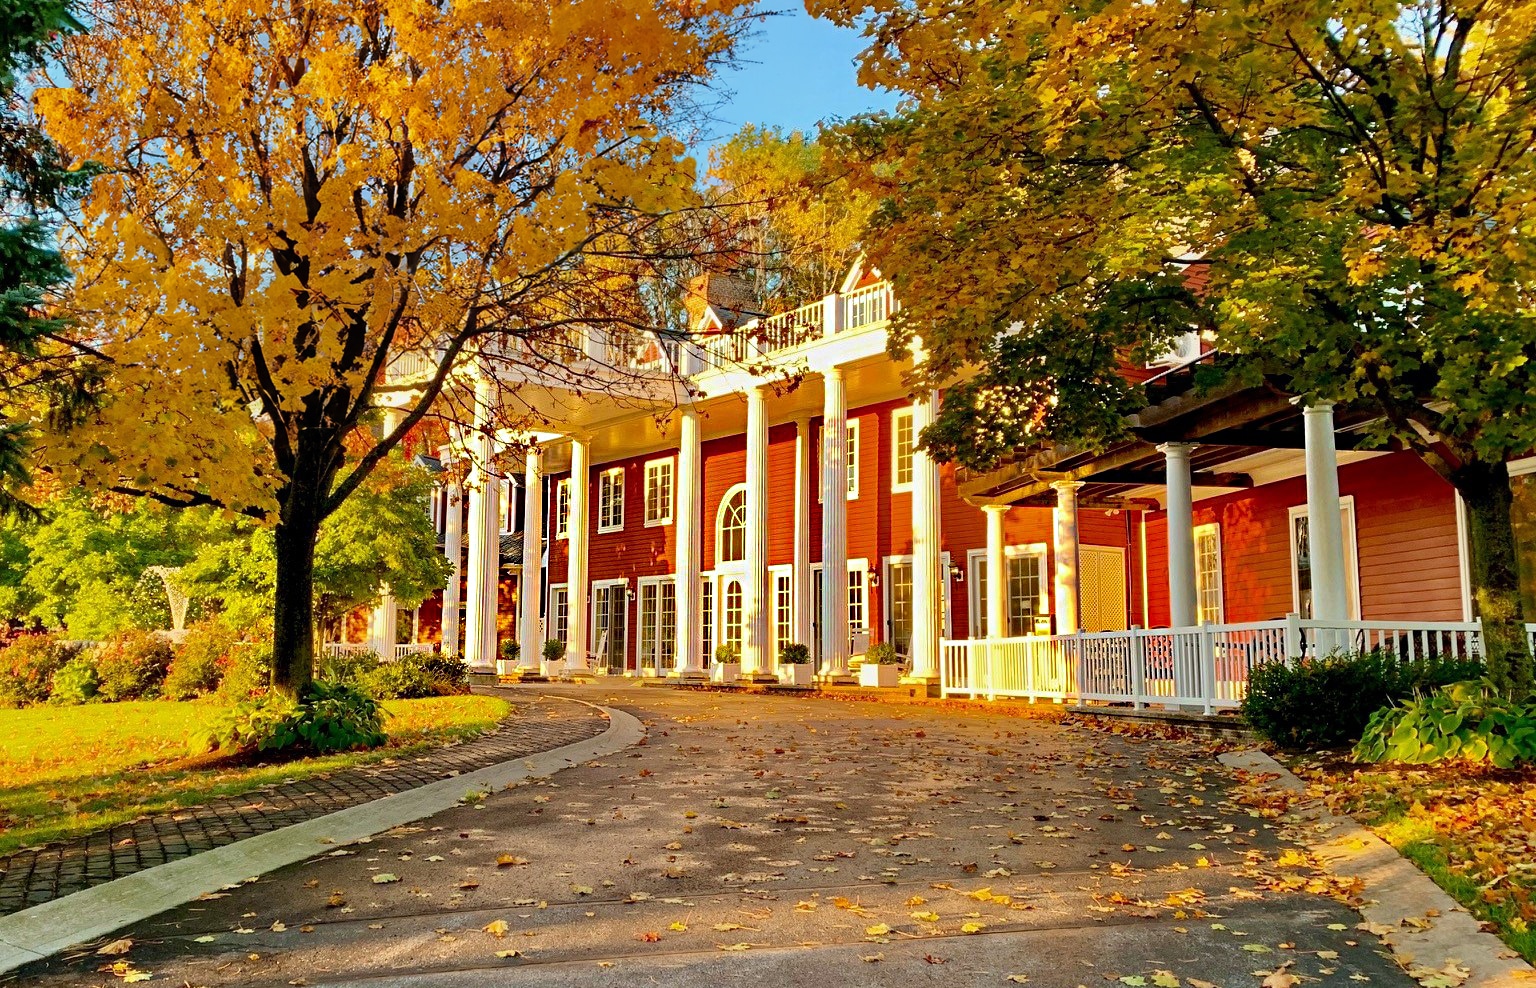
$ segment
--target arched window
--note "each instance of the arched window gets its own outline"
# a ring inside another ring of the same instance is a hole
[[[720,506],[717,521],[716,564],[744,561],[745,557],[746,519],[746,485],[739,485],[727,492]]]

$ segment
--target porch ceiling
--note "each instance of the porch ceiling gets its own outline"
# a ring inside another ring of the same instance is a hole
[[[1128,419],[1129,438],[1097,450],[1045,443],[1016,452],[992,470],[981,472],[959,471],[959,494],[970,502],[1044,506],[1055,504],[1054,482],[1080,481],[1079,503],[1086,507],[1127,507],[1161,492],[1165,485],[1164,457],[1157,447],[1164,442],[1194,443],[1190,458],[1194,488],[1221,491],[1255,486],[1253,478],[1236,463],[1273,450],[1303,450],[1302,411],[1290,397],[1268,387],[1245,387],[1233,384],[1197,389],[1191,372],[1148,384],[1148,395],[1159,399]],[[1366,416],[1336,411],[1336,443],[1342,452],[1363,447],[1357,430],[1369,420]]]

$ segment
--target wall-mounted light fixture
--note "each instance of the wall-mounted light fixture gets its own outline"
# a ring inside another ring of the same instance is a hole
[[[949,568],[949,575],[952,581],[956,583],[964,583],[965,577],[964,571],[959,565],[951,564]]]

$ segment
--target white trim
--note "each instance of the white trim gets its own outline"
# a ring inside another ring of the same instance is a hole
[[[602,469],[598,474],[596,505],[597,521],[597,534],[603,534],[622,532],[624,527],[626,485],[625,478],[626,471],[622,465]],[[611,514],[615,501],[617,509],[617,522],[604,522],[604,514]],[[605,485],[608,489],[608,508],[604,502]],[[617,478],[617,490],[615,498],[613,478]]]
[[[1212,522],[1195,526],[1193,532],[1195,543],[1197,621],[1202,603],[1202,588],[1200,584],[1200,539],[1204,536],[1212,536],[1215,541],[1215,570],[1216,612],[1214,621],[1202,621],[1198,623],[1225,624],[1224,589],[1224,562],[1220,523]]]
[[[782,642],[779,640],[780,616],[778,594],[780,580],[786,577],[790,580],[789,591],[790,599],[787,624],[788,630],[785,641],[793,643],[794,629],[794,599],[795,588],[794,573],[792,564],[779,564],[768,567],[768,596],[767,607],[769,618],[769,626],[770,650],[775,660],[778,660]]]
[[[1470,572],[1470,554],[1467,510],[1461,494],[1457,490],[1454,494],[1457,545],[1459,586],[1463,621],[1473,621],[1473,609]],[[1536,458],[1532,458],[1532,463],[1536,466]]]
[[[1536,456],[1530,456],[1506,461],[1506,469],[1510,478],[1528,475],[1536,473]]]
[[[1354,495],[1341,495],[1340,500],[1342,539],[1344,543],[1346,577],[1350,585],[1351,620],[1361,620],[1362,611],[1357,536],[1357,519]],[[1300,613],[1299,575],[1295,539],[1295,518],[1307,516],[1307,505],[1303,504],[1289,506],[1286,537],[1289,549],[1292,593],[1292,611]]]
[[[890,420],[891,448],[891,493],[912,492],[915,475],[915,450],[916,436],[913,409],[909,406],[892,409]],[[913,448],[908,451],[908,470],[909,478],[904,484],[898,480],[901,466],[900,445],[899,441],[900,433],[899,420],[905,419],[912,434]]]
[[[552,511],[555,531],[554,537],[558,540],[568,540],[569,536],[571,480],[568,476],[555,483],[553,491],[554,502]]]
[[[1150,612],[1146,528],[1147,511],[1143,510],[1139,514],[1139,560],[1142,606],[1141,620],[1142,626],[1150,626]]]
[[[913,564],[914,556],[910,554],[893,554],[881,558],[881,576],[882,614],[885,632],[891,632],[891,590],[892,584],[890,572],[892,564]],[[940,553],[941,583],[942,638],[950,638],[952,634],[951,554],[947,549]],[[915,593],[915,573],[914,575],[914,595]]]
[[[967,551],[968,635],[973,638],[979,637],[979,623],[985,613],[987,602],[980,599],[980,576],[984,574],[988,550],[984,548],[974,548]],[[1008,559],[1033,556],[1039,560],[1038,580],[1040,591],[1035,615],[1048,615],[1052,614],[1051,599],[1053,587],[1048,569],[1049,553],[1047,543],[1035,543],[1006,545],[1004,549],[1005,563]]]
[[[675,520],[677,487],[675,457],[668,456],[646,460],[642,469],[643,485],[642,493],[644,522],[644,527],[660,527],[672,524]],[[653,468],[658,468],[666,466],[665,475],[667,479],[667,510],[665,515],[654,519],[650,517],[650,498],[652,474]]]
[[[640,577],[636,578],[635,623],[636,627],[635,640],[636,644],[635,661],[637,672],[646,668],[645,658],[651,659],[653,668],[662,676],[676,664],[676,627],[677,579],[675,574]],[[644,621],[643,609],[645,598],[645,589],[651,586],[657,587],[657,632],[655,640],[656,653],[650,656],[643,656],[640,649],[644,639],[641,633]],[[674,625],[673,634],[669,636],[661,634],[660,616],[661,588],[671,584],[674,592]],[[664,665],[661,660],[661,649],[663,644],[669,642],[673,653],[672,662]]]

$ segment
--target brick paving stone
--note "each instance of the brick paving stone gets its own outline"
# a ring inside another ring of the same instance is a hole
[[[0,860],[0,916],[165,863],[463,773],[595,737],[607,727],[606,718],[590,707],[553,698],[517,698],[512,716],[486,735],[402,759],[345,769],[301,781],[275,784],[192,807],[152,816],[42,848],[24,849]]]

